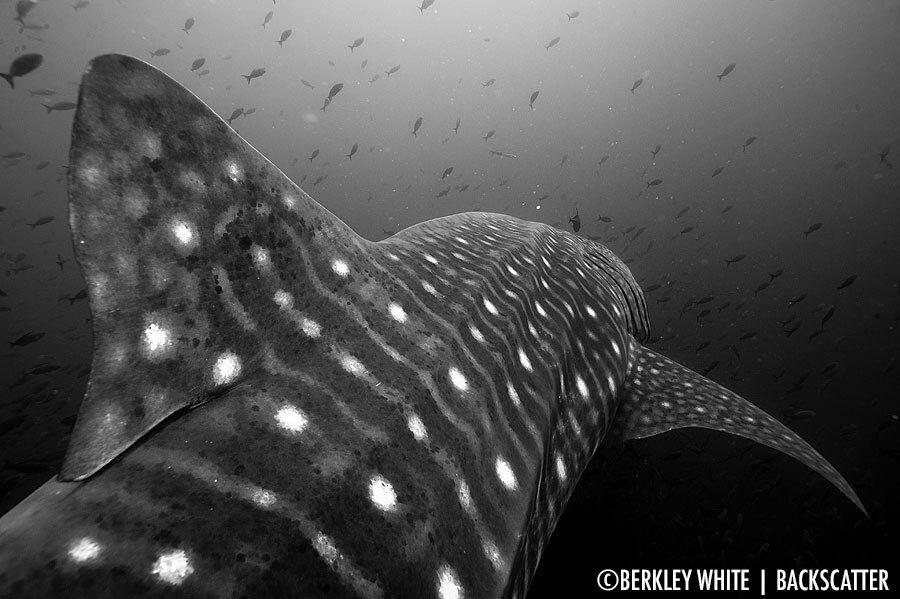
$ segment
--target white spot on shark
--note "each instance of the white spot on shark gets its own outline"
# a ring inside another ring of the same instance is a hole
[[[389,314],[393,319],[402,324],[406,322],[407,316],[403,307],[396,303],[391,303],[388,307]]]
[[[343,277],[347,277],[349,273],[349,267],[345,261],[341,260],[334,260],[332,263],[332,269],[338,276]]]
[[[303,317],[301,321],[301,331],[309,337],[314,339],[321,337],[321,326],[316,322],[308,318]]]
[[[192,247],[196,246],[196,235],[192,226],[184,220],[176,219],[171,226],[171,230],[177,241],[183,246],[188,247]]]
[[[194,570],[186,553],[184,550],[174,550],[169,552],[161,554],[157,559],[153,566],[151,573],[155,575],[163,582],[173,585],[177,585],[183,582]]]
[[[449,370],[449,374],[451,382],[458,390],[463,391],[467,391],[468,387],[468,383],[465,377],[460,370],[455,367],[451,367]]]
[[[280,307],[284,309],[290,309],[293,305],[293,298],[291,294],[284,290],[280,289],[273,294],[273,301]]]
[[[242,170],[236,162],[230,160],[225,162],[224,169],[226,174],[232,181],[236,182],[241,179],[243,175]]]
[[[271,267],[271,259],[268,251],[262,247],[254,243],[251,247],[251,253],[254,263],[258,269],[265,271],[269,270]]]
[[[407,418],[407,426],[417,441],[422,441],[428,437],[428,433],[424,424],[418,415],[414,414]]]
[[[216,385],[225,385],[234,381],[239,375],[241,371],[241,363],[239,358],[233,352],[224,352],[216,361],[213,368],[213,379]]]
[[[102,550],[101,545],[94,539],[90,537],[83,537],[71,543],[68,553],[69,558],[76,563],[82,563],[94,560],[98,558]]]
[[[293,433],[299,433],[304,431],[308,424],[308,419],[304,412],[293,406],[287,406],[279,409],[276,413],[275,417],[276,421],[281,428]]]
[[[474,326],[470,325],[470,332],[475,340],[481,343],[485,343],[485,338],[483,334]]]
[[[519,359],[521,364],[528,372],[532,372],[533,368],[529,358],[528,357],[523,348],[519,347],[518,352]]]
[[[497,457],[495,464],[495,469],[499,480],[508,490],[515,490],[518,485],[517,479],[509,463],[503,457]]]
[[[576,385],[581,396],[583,400],[588,401],[589,399],[589,391],[585,381],[581,375],[576,376]]]
[[[456,573],[449,565],[445,564],[438,569],[438,581],[437,588],[439,599],[464,599],[464,591]]]
[[[566,481],[567,477],[567,472],[565,464],[561,456],[557,455],[555,460],[556,466],[557,474],[561,481]]]
[[[397,499],[396,494],[390,482],[381,475],[375,475],[370,479],[369,488],[369,498],[375,506],[383,511],[391,511],[395,509]]]
[[[365,366],[356,358],[347,354],[345,354],[340,357],[341,366],[349,373],[358,377],[363,375],[367,372]]]
[[[486,298],[483,298],[483,303],[485,307],[492,315],[497,316],[499,313],[495,305],[491,301]]]
[[[267,508],[271,506],[276,502],[277,498],[276,494],[271,491],[264,489],[255,489],[251,495],[253,502],[262,507]]]
[[[507,381],[507,390],[510,397],[516,407],[520,407],[521,403],[520,398],[516,390],[511,381]]]
[[[146,350],[152,354],[156,354],[172,344],[170,332],[156,323],[152,323],[144,329],[143,337]]]

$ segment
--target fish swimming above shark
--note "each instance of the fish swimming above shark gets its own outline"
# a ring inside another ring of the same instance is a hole
[[[549,226],[497,214],[465,213],[420,223],[377,243],[365,240],[299,188],[197,97],[154,67],[136,58],[111,54],[93,59],[83,77],[72,131],[68,187],[72,243],[87,284],[94,329],[94,364],[61,473],[0,518],[0,596],[47,597],[522,597],[580,474],[606,437],[636,439],[683,427],[704,427],[743,436],[793,456],[822,475],[863,510],[859,497],[829,462],[789,429],[738,395],[642,345],[650,335],[645,297],[630,271],[607,247]]]

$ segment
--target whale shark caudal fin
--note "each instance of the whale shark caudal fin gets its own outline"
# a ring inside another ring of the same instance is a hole
[[[846,480],[826,459],[795,433],[767,413],[728,389],[632,340],[630,371],[611,434],[627,439],[639,439],[659,434],[676,428],[698,427],[721,431],[744,437],[792,456],[827,479],[866,514],[862,502]]]

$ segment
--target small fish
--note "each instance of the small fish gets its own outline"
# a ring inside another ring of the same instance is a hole
[[[48,114],[54,111],[66,111],[74,109],[77,105],[75,103],[66,101],[62,101],[52,104],[53,105],[42,104],[47,111]]]
[[[359,47],[365,42],[365,38],[363,37],[359,37],[354,40],[352,44],[347,46],[350,50],[351,54],[355,48]]]
[[[725,260],[726,264],[726,266],[735,263],[739,262],[745,259],[747,255],[743,254],[740,254],[728,259]]]
[[[159,57],[167,55],[171,52],[168,48],[160,48],[151,52],[150,53],[151,57]]]
[[[292,29],[287,29],[282,32],[279,40],[276,40],[276,43],[278,43],[280,47],[283,47],[283,43],[292,35]]]
[[[457,118],[456,123],[454,129],[454,133],[458,135],[458,130],[460,126],[460,122],[461,122],[460,118]]]
[[[610,157],[609,155],[604,155],[598,163],[598,169],[600,166],[601,168],[603,164],[608,161]]]
[[[198,77],[202,77],[207,75],[211,72],[210,71],[209,69],[203,69],[197,73]]]
[[[764,290],[768,288],[770,286],[771,282],[772,281],[767,281],[758,285],[754,292],[754,294],[758,294],[759,292]]]
[[[533,105],[539,95],[539,91],[535,91],[531,94],[530,98],[529,105],[532,110],[533,110]]]
[[[713,171],[712,176],[713,177],[715,177],[719,175],[723,171],[725,167],[718,167]]]
[[[262,67],[253,69],[248,75],[240,75],[247,80],[248,86],[253,79],[263,76],[266,72],[266,69]]]
[[[366,67],[368,63],[368,59],[364,59],[361,63],[360,65],[360,69],[362,70]]]
[[[576,18],[580,15],[580,12],[576,10],[571,13],[567,13],[566,16],[568,17],[568,21],[570,21]]]
[[[661,145],[657,145],[651,152],[653,158],[655,158],[661,149]]]
[[[750,146],[752,144],[757,140],[757,136],[749,136],[742,146],[742,152],[746,150],[746,148]]]
[[[421,126],[423,122],[423,117],[419,116],[416,120],[413,127],[412,134],[417,137],[417,133]]]
[[[782,275],[784,271],[783,268],[779,268],[773,273],[769,273],[768,275],[770,278],[770,282]]]
[[[68,262],[59,254],[58,253],[56,263],[59,267],[60,271],[62,271],[66,262]]]
[[[496,132],[496,130],[492,129],[484,136],[481,138],[485,141],[493,137]]]
[[[886,159],[890,152],[891,148],[891,144],[887,144],[882,150],[879,155],[880,155],[880,162],[883,163],[887,161]]]
[[[43,56],[39,54],[31,53],[21,55],[14,59],[9,68],[8,73],[0,73],[0,77],[6,80],[13,89],[14,87],[14,78],[21,77],[30,73],[36,69],[42,64]]]
[[[245,114],[245,109],[242,107],[238,107],[240,108],[235,109],[227,120],[227,124],[231,125],[233,120]]]
[[[0,155],[0,158],[11,160],[16,160],[27,157],[27,154],[25,152],[17,151],[12,152]]]
[[[90,3],[88,0],[78,0],[78,1],[72,4],[73,9],[77,12],[79,9],[87,7]]]
[[[190,29],[194,26],[196,20],[192,17],[186,20],[183,28],[181,29],[187,34],[189,34]]]
[[[606,216],[602,215],[599,215],[597,219],[597,220],[605,223],[609,223],[613,221],[612,220],[611,217]]]
[[[301,78],[300,80],[301,84],[302,84],[310,89],[314,90],[315,86],[306,80]]]
[[[822,328],[833,316],[835,312],[835,306],[830,306],[827,310],[821,321]]]
[[[496,80],[495,78],[492,78],[482,83],[481,84],[482,87],[488,87],[494,84]]]
[[[345,156],[347,156],[350,160],[352,160],[352,156],[357,152],[358,148],[358,144],[354,143],[349,154]]]
[[[808,295],[807,293],[802,293],[796,296],[795,296],[789,300],[789,307],[791,307],[796,304],[804,300]]]
[[[84,288],[73,294],[75,295],[65,297],[69,302],[71,306],[77,301],[86,300],[88,296],[86,287]]]
[[[379,79],[380,75],[376,73],[369,81],[370,85],[377,81]]]
[[[433,5],[435,0],[423,0],[421,5],[417,8],[420,10],[420,13],[424,14],[424,10],[428,9],[429,7]]]
[[[734,70],[736,66],[736,63],[729,63],[719,75],[716,75],[717,79],[720,81]]]
[[[36,228],[47,224],[55,220],[55,216],[45,216],[38,218],[35,222],[31,223],[25,223],[32,228],[32,230]]]
[[[554,37],[545,47],[545,49],[548,50],[553,47],[557,45],[560,41],[561,37]]]
[[[823,227],[823,223],[819,222],[818,222],[809,226],[807,230],[803,232],[806,238],[808,238],[808,235],[814,232],[819,230]]]
[[[646,186],[647,188],[656,186],[660,185],[663,181],[660,179],[655,179],[649,182],[648,182]]]
[[[193,62],[190,69],[192,73],[193,72],[194,72],[201,68],[202,68],[206,61],[206,59],[204,58],[198,58],[193,61]]]
[[[22,347],[36,342],[43,338],[45,334],[41,332],[30,332],[24,334],[15,340],[10,342],[9,341],[10,348],[17,347]]]
[[[262,25],[263,28],[267,27],[266,26],[271,20],[274,14],[274,11],[269,11],[265,16]]]
[[[441,179],[443,179],[450,175],[453,171],[455,167],[447,167],[443,172]]]
[[[852,285],[857,279],[857,275],[854,274],[846,278],[835,290],[840,291]]]
[[[711,314],[711,310],[709,309],[704,309],[698,313],[695,320],[699,320]]]
[[[561,168],[567,161],[569,156],[567,155],[569,154],[564,154],[559,165]]]
[[[308,159],[310,163],[318,156],[320,152],[319,149],[315,149],[312,153],[310,157]]]
[[[638,78],[638,79],[634,81],[632,88],[630,88],[631,93],[634,94],[635,90],[642,85],[643,81],[643,79],[642,78]]]
[[[42,170],[48,166],[50,165],[49,161],[41,161],[35,166],[35,170],[38,171]]]
[[[386,75],[389,77],[393,74],[399,71],[401,67],[400,65],[396,65],[392,67],[387,71],[385,71]]]
[[[440,198],[444,197],[450,193],[451,187],[448,186],[448,187],[441,191],[434,197],[439,198]]]
[[[579,232],[581,225],[581,221],[579,213],[576,206],[576,214],[568,219],[572,227],[574,232]]]
[[[314,187],[325,180],[327,177],[327,175],[323,175],[318,177],[317,178],[317,179],[313,181],[313,185]]]
[[[29,93],[32,97],[35,96],[40,96],[42,97],[55,95],[57,92],[53,90],[49,89],[41,89],[34,91],[29,91]]]

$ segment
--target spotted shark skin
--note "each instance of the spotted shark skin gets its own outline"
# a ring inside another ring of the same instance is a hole
[[[196,97],[157,69],[135,58],[107,54],[93,60],[82,81],[70,152],[70,226],[94,315],[95,345],[91,377],[61,473],[0,519],[0,596],[31,597],[523,597],[552,531],[583,469],[607,434],[636,439],[679,427],[702,426],[747,437],[793,456],[822,474],[863,510],[851,487],[823,457],[783,425],[732,392],[641,345],[650,334],[643,294],[626,266],[606,247],[541,224],[493,214],[469,213],[424,222],[377,243],[364,240],[290,181]]]

